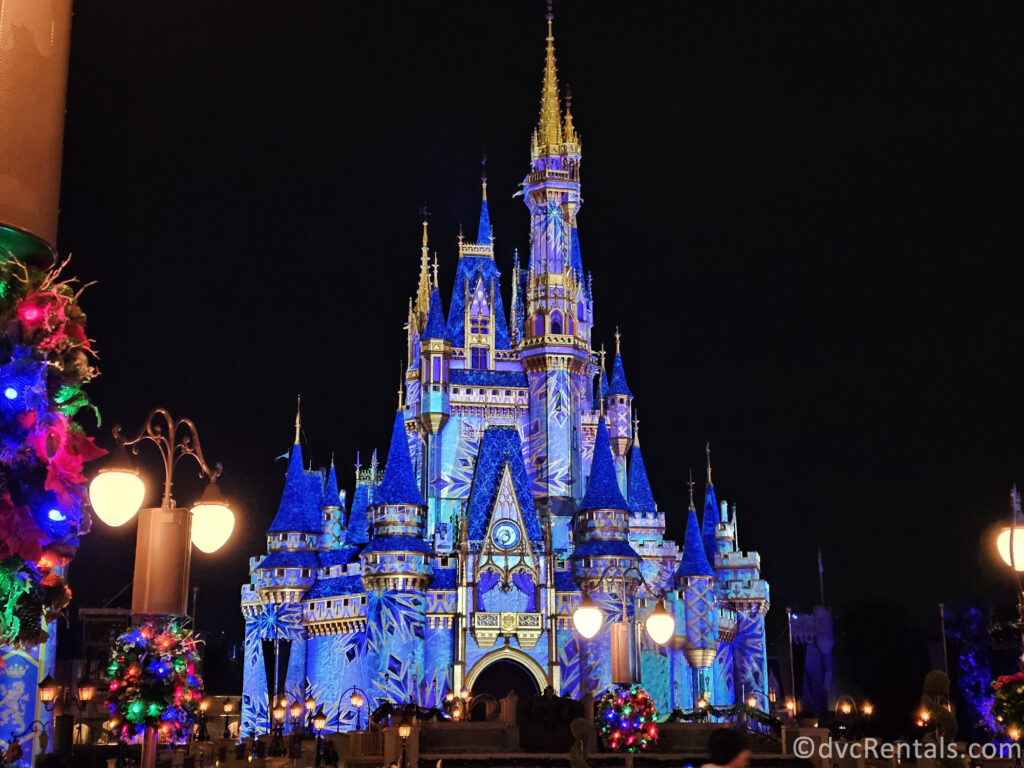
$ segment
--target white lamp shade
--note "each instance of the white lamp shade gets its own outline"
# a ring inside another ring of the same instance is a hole
[[[1016,526],[1012,529],[1013,551],[1011,558],[1011,528],[1006,526],[997,537],[997,549],[1001,557],[1007,565],[1020,572],[1024,572],[1024,527]]]
[[[589,639],[594,637],[600,629],[604,618],[603,614],[599,607],[587,595],[573,614],[573,622],[576,629],[584,638]]]
[[[137,473],[124,469],[110,469],[100,471],[90,484],[89,489],[90,504],[99,518],[109,526],[118,527],[131,520],[141,507],[145,494],[145,485]]]
[[[192,508],[191,538],[192,542],[197,548],[206,553],[212,553],[221,548],[231,536],[235,522],[234,514],[227,505],[220,503],[205,503],[201,502]]]
[[[648,617],[646,621],[646,629],[648,634],[654,642],[659,645],[663,645],[671,638],[674,633],[675,627],[675,619],[666,609],[663,602],[659,601],[655,609]]]

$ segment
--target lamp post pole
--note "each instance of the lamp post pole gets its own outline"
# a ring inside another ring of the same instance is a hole
[[[92,480],[89,491],[90,501],[99,518],[113,527],[123,524],[139,513],[132,598],[132,619],[154,616],[187,616],[187,597],[192,542],[205,552],[215,551],[227,540],[234,526],[234,516],[215,484],[222,471],[221,464],[209,465],[204,457],[195,424],[189,419],[174,419],[165,408],[153,408],[134,437],[126,438],[119,424],[112,429],[120,456]],[[157,446],[164,467],[163,490],[159,507],[140,509],[145,495],[145,484],[128,462],[127,449],[137,456],[140,445],[147,442]],[[185,457],[192,457],[199,466],[199,476],[209,478],[209,484],[191,510],[178,508],[172,495],[174,468]],[[157,728],[147,725],[143,741],[141,768],[152,768],[156,762]]]

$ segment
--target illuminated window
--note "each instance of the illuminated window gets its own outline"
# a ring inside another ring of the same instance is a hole
[[[551,334],[562,334],[562,315],[560,311],[556,310],[551,314]]]
[[[487,349],[482,347],[473,347],[471,350],[471,368],[476,369],[486,369],[488,366],[487,353]]]
[[[538,313],[535,317],[534,326],[534,336],[544,336],[544,319],[543,315]]]

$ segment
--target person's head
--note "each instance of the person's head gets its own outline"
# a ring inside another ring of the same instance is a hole
[[[751,753],[746,747],[744,739],[740,732],[731,728],[720,728],[712,731],[708,744],[710,762],[719,766],[727,766],[731,768],[746,768],[749,764]]]

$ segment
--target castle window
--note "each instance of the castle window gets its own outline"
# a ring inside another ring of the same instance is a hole
[[[562,334],[562,313],[556,309],[551,315],[551,319],[550,321],[552,334]]]
[[[326,609],[330,609],[332,606],[332,601],[328,600],[327,602],[326,600]]]
[[[473,334],[480,334],[485,335],[489,333],[489,317],[470,317],[470,332]]]
[[[471,347],[471,368],[476,369],[487,369],[487,349],[483,347]]]
[[[435,356],[432,361],[432,380],[437,381],[441,380],[441,358]]]
[[[284,577],[285,573],[285,569],[276,569],[275,574],[276,577]]]
[[[543,314],[538,313],[535,317],[534,326],[534,336],[544,336],[544,319]]]
[[[581,321],[585,320],[585,315],[584,304],[580,301],[577,306],[577,318]]]

